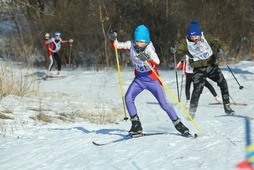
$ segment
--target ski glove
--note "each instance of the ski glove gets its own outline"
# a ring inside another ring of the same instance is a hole
[[[73,43],[73,39],[71,39],[70,38],[69,43]]]
[[[114,31],[109,34],[109,39],[113,41],[117,39],[117,31]]]
[[[45,35],[45,39],[48,40],[50,35],[48,34],[50,33],[46,33]]]
[[[181,59],[181,61],[185,61],[187,57],[186,56],[185,54]]]
[[[170,47],[171,54],[172,53],[176,53],[176,47]]]
[[[143,61],[147,61],[151,60],[151,58],[148,54],[141,52],[143,53],[139,53],[137,57],[141,60]]]
[[[143,53],[145,49],[147,46],[147,45],[143,47],[140,47],[135,44],[134,45],[134,49],[135,49],[137,53]]]

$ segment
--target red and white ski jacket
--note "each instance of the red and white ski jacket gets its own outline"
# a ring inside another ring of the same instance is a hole
[[[182,61],[182,59],[177,65],[177,70],[179,70],[183,69],[183,71],[185,75],[190,74],[194,73],[193,72],[193,68],[192,68],[189,63],[189,59],[188,55],[185,55],[185,60]]]
[[[64,41],[60,38],[61,39],[57,40],[53,37],[47,41],[48,40],[44,39],[44,43],[42,44],[47,45],[48,45],[48,55],[49,57],[53,54],[51,53],[55,53],[59,51],[61,47],[61,44],[69,44],[69,43],[68,41]]]

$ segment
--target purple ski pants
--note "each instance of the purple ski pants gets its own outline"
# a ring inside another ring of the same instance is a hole
[[[159,82],[158,80],[150,81],[145,81],[138,79],[140,78],[135,77],[128,89],[125,95],[125,98],[126,106],[130,116],[132,117],[136,115],[137,114],[137,110],[134,103],[136,96],[142,92],[145,89],[149,90],[157,100],[158,101],[160,106],[168,115],[171,120],[175,120],[178,118],[174,109],[170,107],[170,106],[166,100],[162,87]]]

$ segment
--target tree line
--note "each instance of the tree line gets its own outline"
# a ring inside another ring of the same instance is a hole
[[[42,45],[45,33],[50,33],[52,37],[56,31],[60,31],[62,39],[74,39],[73,48],[63,47],[60,53],[64,63],[79,66],[92,67],[97,69],[114,66],[116,65],[115,55],[109,44],[108,35],[111,31],[118,30],[118,40],[123,41],[133,39],[133,31],[138,25],[143,24],[149,28],[152,40],[161,61],[161,66],[170,66],[173,62],[173,56],[170,52],[169,48],[186,36],[188,26],[192,20],[197,20],[201,27],[202,31],[213,35],[220,38],[228,44],[230,51],[227,53],[226,60],[237,63],[242,60],[254,60],[254,23],[253,0],[190,0],[186,1],[182,0],[130,0],[126,1],[118,0],[1,0],[0,12],[1,16],[0,24],[6,26],[1,29],[1,38],[5,40],[1,43],[0,53],[2,57],[17,60],[25,63],[44,65],[43,63],[47,61],[46,47]],[[119,51],[121,65],[128,65],[129,61],[127,52]]]

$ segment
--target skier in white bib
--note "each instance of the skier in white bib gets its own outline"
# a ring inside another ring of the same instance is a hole
[[[45,34],[45,38],[43,43],[45,47],[47,44],[48,48],[48,55],[50,62],[48,69],[48,70],[45,75],[45,77],[49,76],[50,72],[51,71],[54,64],[54,60],[56,60],[57,64],[57,75],[61,75],[60,74],[61,69],[62,61],[57,52],[60,50],[62,44],[69,44],[73,43],[73,39],[68,40],[70,41],[65,41],[60,38],[61,33],[59,32],[55,32],[55,37],[51,37],[53,38],[49,39],[49,34],[47,33]]]
[[[234,110],[231,109],[230,104],[228,87],[227,82],[222,73],[216,62],[216,54],[223,54],[228,49],[224,42],[210,35],[204,36],[200,29],[197,21],[193,20],[188,28],[188,34],[185,39],[182,40],[180,45],[176,47],[171,47],[170,49],[172,53],[183,54],[187,54],[189,57],[189,62],[191,67],[193,67],[193,75],[192,79],[193,79],[194,88],[191,97],[189,112],[192,117],[194,117],[198,106],[198,102],[204,86],[205,84],[206,78],[210,78],[211,80],[215,81],[220,88],[223,102],[224,106],[224,110],[227,115],[235,114]]]
[[[191,83],[193,83],[193,78],[192,80],[193,73],[193,69],[189,64],[189,59],[188,55],[185,55],[177,65],[177,70],[183,70],[183,74],[185,74],[186,80],[185,86],[186,104],[185,106],[188,108],[190,104],[190,94]],[[218,96],[215,90],[211,84],[206,80],[205,81],[205,87],[207,87],[214,97],[215,100],[219,103],[221,103],[222,102],[220,96]]]
[[[189,130],[181,121],[178,117],[174,109],[167,102],[162,88],[161,83],[156,75],[158,73],[157,66],[159,65],[160,61],[158,57],[154,47],[152,41],[150,41],[150,34],[148,29],[145,25],[140,25],[135,29],[134,34],[134,40],[131,40],[123,42],[118,42],[117,37],[117,33],[113,32],[110,36],[111,42],[112,47],[117,49],[128,50],[130,53],[130,57],[134,66],[135,70],[135,77],[128,89],[125,95],[126,106],[130,116],[132,124],[131,128],[128,134],[133,135],[142,133],[142,128],[141,124],[135,104],[135,98],[144,90],[150,91],[157,100],[161,108],[167,113],[169,117],[172,121],[175,127],[182,135],[187,137],[190,136]],[[148,61],[149,67],[147,64]]]

